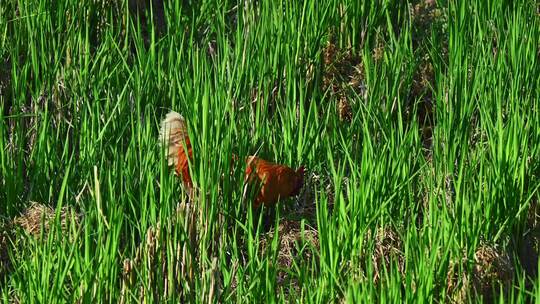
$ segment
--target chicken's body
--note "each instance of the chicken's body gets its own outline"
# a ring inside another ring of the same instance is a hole
[[[278,202],[278,200],[298,195],[303,183],[303,177],[304,169],[302,166],[296,171],[287,166],[273,163],[250,155],[247,160],[247,165],[245,173],[246,181],[250,184],[254,184],[259,186],[260,190],[255,200],[254,206],[257,207],[263,204],[268,207]]]
[[[304,167],[301,167],[296,171],[289,167],[264,160],[254,156],[249,156],[246,161],[245,180],[247,184],[259,186],[260,190],[257,195],[254,202],[254,207],[259,207],[262,203],[266,206],[270,206],[278,202],[278,200],[298,195],[303,184]],[[184,118],[179,114],[175,112],[170,112],[162,122],[161,127],[160,136],[161,144],[167,146],[168,165],[175,165],[176,173],[181,176],[184,184],[190,191],[193,187],[192,180],[189,173],[189,162],[192,161],[193,153]],[[237,158],[233,154],[233,164]]]

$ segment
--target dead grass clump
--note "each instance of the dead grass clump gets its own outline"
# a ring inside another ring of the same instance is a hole
[[[504,292],[510,288],[514,275],[514,268],[511,260],[508,254],[499,250],[497,247],[482,244],[477,249],[473,257],[472,265],[469,269],[467,259],[463,257],[460,261],[451,261],[447,275],[447,294],[450,301],[456,303],[462,303],[472,296],[481,296],[486,302],[491,302],[499,296],[499,285],[502,285]]]
[[[46,236],[50,230],[52,222],[55,220],[55,210],[48,206],[35,202],[33,202],[22,214],[14,219],[13,223],[21,227],[27,233],[35,237]],[[60,210],[60,216],[61,230],[66,231],[73,220],[77,226],[80,221],[80,215],[76,214],[72,208],[65,206]]]
[[[294,263],[306,263],[315,258],[313,248],[319,248],[318,232],[313,228],[305,224],[303,232],[301,221],[281,220],[278,227],[278,238],[277,267],[278,267],[277,282],[279,287],[291,282],[293,286],[298,286],[298,282],[291,280],[287,271],[293,267]],[[260,245],[262,252],[266,252],[268,248],[271,244],[275,236],[275,230],[273,227],[261,240]]]
[[[399,235],[391,228],[387,227],[377,229],[375,236],[375,245],[373,253],[371,257],[374,272],[373,279],[376,283],[381,281],[384,269],[388,269],[393,261],[397,261],[398,270],[404,277],[405,269],[405,265],[404,248],[403,243]]]
[[[492,246],[482,245],[477,250],[474,255],[475,264],[473,274],[473,282],[476,292],[482,294],[487,299],[491,299],[493,295],[493,286],[496,284],[502,284],[505,288],[505,289],[509,287],[514,277],[514,269],[509,256],[505,253]]]
[[[465,303],[467,299],[471,296],[470,284],[470,279],[466,269],[467,266],[466,259],[463,259],[458,261],[451,261],[448,269],[446,283],[446,297],[447,302],[452,303]]]

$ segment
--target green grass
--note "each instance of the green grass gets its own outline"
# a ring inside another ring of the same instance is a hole
[[[0,226],[9,240],[0,246],[0,301],[28,303],[163,302],[341,302],[447,302],[454,298],[463,301],[539,302],[540,288],[538,273],[540,173],[540,20],[536,1],[438,1],[424,13],[416,13],[414,6],[427,2],[330,0],[326,1],[164,1],[164,12],[148,7],[139,19],[127,1],[4,0],[0,6]],[[287,267],[278,263],[280,239],[270,236],[266,246],[258,246],[267,234],[255,221],[261,220],[242,198],[242,167],[230,169],[229,158],[234,153],[242,157],[256,153],[266,159],[296,167],[304,164],[309,172],[302,197],[281,202],[272,222],[277,226],[285,220],[301,221],[302,228],[316,230],[318,242],[313,243],[299,233],[297,255]],[[189,203],[194,213],[178,211],[178,205],[187,200],[179,179],[171,173],[158,142],[159,122],[171,108],[187,117],[195,155],[190,171],[200,194]],[[57,214],[49,232],[36,237],[11,224],[34,201],[54,208]],[[366,96],[348,85],[346,70],[350,57],[358,58],[362,70],[355,73],[367,90]],[[336,104],[345,95],[353,113],[349,121],[340,120]],[[70,219],[62,227],[61,208],[67,205],[80,214],[79,223]],[[335,46],[337,54],[330,66],[324,64],[328,42]],[[420,94],[414,91],[426,66],[431,69]],[[333,80],[339,92],[324,84],[332,68],[338,69]],[[483,260],[481,248],[490,248],[498,258]],[[124,276],[124,260],[135,260],[131,274]],[[193,271],[191,277],[181,270],[181,260]],[[509,262],[511,273],[501,273],[503,260]],[[433,105],[427,119],[422,113],[427,102]],[[7,252],[8,268],[2,265],[2,252]]]

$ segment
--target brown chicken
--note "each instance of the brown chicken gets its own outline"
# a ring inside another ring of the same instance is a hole
[[[261,187],[253,206],[258,207],[262,204],[268,207],[274,204],[279,200],[298,195],[303,185],[304,167],[302,166],[295,171],[287,166],[273,163],[250,155],[247,160],[247,165],[245,173],[247,184],[254,184]]]
[[[298,195],[303,185],[304,167],[301,167],[295,170],[284,165],[276,164],[259,158],[254,156],[249,156],[246,161],[245,180],[246,184],[261,187],[254,201],[254,207],[259,207],[262,203],[266,206],[270,206],[278,202],[278,200]],[[161,123],[160,138],[160,142],[167,150],[167,159],[170,166],[174,165],[176,174],[180,175],[184,184],[190,191],[193,187],[192,180],[189,173],[188,158],[191,162],[193,155],[192,148],[188,134],[185,119],[178,113],[171,111]],[[238,157],[233,155],[233,164]]]

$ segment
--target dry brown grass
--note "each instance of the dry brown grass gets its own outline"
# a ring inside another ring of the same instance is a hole
[[[21,227],[26,233],[35,237],[46,236],[50,230],[52,222],[55,220],[55,210],[50,207],[40,203],[32,202],[30,206],[19,216],[14,219],[13,223]],[[72,208],[65,206],[60,210],[60,222],[62,231],[67,231],[69,225],[73,222],[77,227],[80,221],[80,215],[76,213]]]
[[[278,286],[294,286],[298,287],[299,282],[291,278],[286,270],[292,268],[295,262],[308,263],[315,257],[313,249],[317,250],[319,246],[318,232],[312,227],[305,223],[303,232],[301,222],[284,219],[280,221],[278,228],[278,239],[277,266],[278,270],[277,279]],[[261,240],[260,244],[261,252],[266,252],[275,237],[275,230],[273,227]]]
[[[413,2],[409,11],[412,19],[413,25],[413,40],[416,44],[429,37],[431,27],[433,23],[441,23],[441,24],[446,22],[446,17],[443,10],[437,6],[436,0],[418,0]]]
[[[373,48],[372,52],[372,56],[373,60],[377,63],[380,63],[384,57],[385,48],[385,44],[382,42],[378,42],[376,46]]]
[[[19,216],[12,220],[0,220],[0,279],[6,275],[10,271],[11,265],[11,261],[9,255],[11,251],[23,248],[24,244],[23,240],[17,232],[20,228],[27,234],[38,239],[43,236],[45,239],[50,231],[56,215],[54,209],[43,204],[35,202],[31,202],[30,206]],[[76,213],[71,207],[63,207],[60,211],[60,222],[63,233],[68,230],[69,226],[73,223],[78,227],[80,220],[80,215]]]
[[[448,301],[454,303],[464,303],[469,298],[481,296],[485,301],[490,302],[494,301],[499,295],[499,285],[502,285],[504,291],[507,291],[511,286],[515,271],[511,260],[508,254],[496,247],[485,244],[481,244],[476,250],[473,257],[472,266],[469,271],[467,258],[451,261],[447,275],[447,289]]]
[[[393,261],[397,261],[398,270],[404,277],[405,269],[405,260],[403,243],[400,237],[395,230],[389,227],[376,229],[375,238],[375,245],[373,253],[371,257],[374,272],[373,279],[376,282],[380,282],[384,269],[388,269]]]
[[[164,290],[162,295],[154,294],[154,298],[165,298],[176,289],[184,298],[189,295],[199,267],[197,257],[198,240],[197,225],[198,212],[192,204],[183,201],[178,206],[175,214],[163,225],[158,224],[147,229],[145,239],[136,250],[135,256],[131,258],[126,258],[123,263],[123,269],[121,299],[121,303],[126,302],[126,292],[136,281],[136,274],[145,271],[150,275],[144,276],[147,280],[144,285],[140,287],[138,301],[143,301],[147,291],[143,286],[150,286],[153,293],[157,291],[151,287],[156,285],[157,280],[164,280]],[[186,231],[187,238],[177,246],[175,251],[167,250],[167,246],[172,240],[170,239],[176,229]],[[213,295],[215,296],[219,288],[213,287]],[[160,227],[164,227],[165,231],[161,231]],[[174,273],[169,273],[172,268]]]
[[[341,96],[338,102],[338,115],[341,121],[351,121],[353,116],[352,113],[352,109],[349,100],[345,96]]]
[[[447,297],[446,302],[451,303],[465,303],[467,299],[471,296],[470,284],[470,280],[469,276],[466,271],[466,259],[458,261],[451,261],[448,269],[446,283],[446,289]]]
[[[475,264],[473,274],[473,284],[476,292],[482,294],[487,299],[491,299],[493,295],[493,285],[498,284],[502,284],[505,289],[509,288],[514,276],[514,270],[512,262],[508,254],[499,250],[498,248],[486,245],[481,245],[476,251],[474,255]]]
[[[375,230],[368,229],[363,240],[362,252],[357,256],[353,256],[349,262],[347,267],[348,275],[355,281],[359,283],[368,282],[374,282],[377,286],[384,282],[385,272],[394,271],[394,266],[404,280],[405,276],[405,258],[403,241],[395,229],[389,226],[384,227],[379,227]],[[372,276],[368,277],[368,269],[371,265],[372,271]]]

